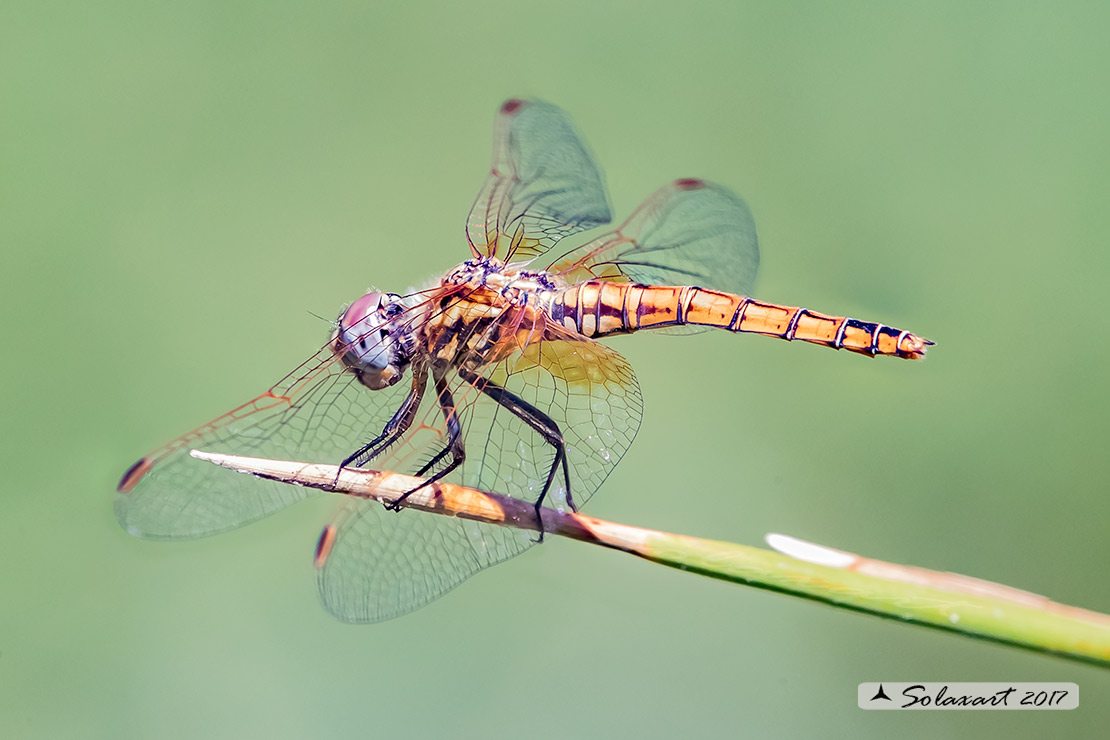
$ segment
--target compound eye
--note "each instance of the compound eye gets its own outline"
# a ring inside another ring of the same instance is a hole
[[[364,295],[355,301],[344,313],[340,319],[339,324],[340,331],[345,334],[357,336],[370,330],[379,322],[377,312],[382,302],[383,294],[374,292]]]
[[[345,311],[339,321],[338,338],[347,345],[346,354],[351,360],[364,370],[383,369],[389,364],[388,332],[379,311],[383,301],[383,293],[368,293],[357,300]]]

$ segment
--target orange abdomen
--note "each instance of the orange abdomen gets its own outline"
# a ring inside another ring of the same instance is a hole
[[[762,302],[748,297],[694,287],[650,286],[602,281],[587,281],[555,295],[551,307],[552,318],[586,336],[596,337],[678,325],[694,325],[721,328],[729,331],[762,334],[786,340],[798,340],[872,356],[885,355],[921,360],[931,342],[911,333],[877,323],[866,322],[846,317],[828,315],[801,308]]]

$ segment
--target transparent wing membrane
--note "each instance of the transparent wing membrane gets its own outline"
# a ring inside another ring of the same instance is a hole
[[[682,179],[671,183],[655,192],[616,230],[560,257],[548,269],[572,285],[587,280],[607,280],[655,285],[693,285],[750,296],[758,267],[759,255],[754,221],[746,204],[728,189],[702,180]]]
[[[530,259],[546,251],[564,237],[610,222],[611,215],[600,171],[565,113],[557,107],[541,101],[508,100],[500,108],[495,128],[494,155],[491,170],[473,206],[467,221],[467,236],[475,256],[496,257],[505,261]]]
[[[431,602],[479,571],[515,556],[533,545],[536,540],[519,530],[403,509],[399,512],[388,511],[375,501],[352,500],[343,507],[324,535],[334,528],[335,539],[330,551],[318,564],[318,589],[323,604],[333,615],[345,622],[360,623],[383,621],[412,611]]]
[[[228,475],[226,471],[188,456],[191,448],[261,457],[338,463],[361,444],[377,436],[398,407],[409,388],[403,384],[376,393],[366,388],[324,347],[263,395],[156,450],[135,465],[121,481],[115,507],[119,521],[131,534],[154,539],[198,537],[226,531],[258,519],[312,495],[310,490],[255,479],[244,475]]]

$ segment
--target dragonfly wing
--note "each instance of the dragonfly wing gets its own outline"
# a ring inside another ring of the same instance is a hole
[[[535,543],[534,535],[493,525],[407,510],[392,513],[373,500],[349,501],[324,531],[317,551],[318,589],[322,603],[339,620],[354,623],[378,622],[403,615],[425,605],[454,588],[471,575],[523,552]]]
[[[571,284],[594,279],[661,285],[692,285],[742,295],[750,295],[758,268],[759,254],[754,220],[745,202],[725,187],[697,179],[682,179],[671,183],[655,192],[616,230],[564,255],[553,262],[548,269]]]
[[[191,448],[259,457],[337,463],[361,445],[378,436],[410,388],[404,381],[378,392],[365,388],[337,358],[327,345],[265,393],[140,459],[122,478],[114,509],[123,528],[137,536],[155,539],[199,537],[226,531],[266,516],[314,493],[310,490],[239,475],[188,456]]]
[[[492,168],[471,210],[467,223],[467,235],[474,255],[496,257],[505,261],[530,259],[546,251],[564,237],[610,222],[611,214],[600,171],[566,114],[556,106],[540,101],[508,100],[501,106],[495,126],[494,154]]]

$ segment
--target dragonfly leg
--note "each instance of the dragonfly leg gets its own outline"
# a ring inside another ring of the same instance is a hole
[[[379,455],[406,433],[413,423],[420,405],[427,379],[427,369],[413,365],[413,382],[411,390],[397,411],[385,426],[381,434],[346,457],[339,465],[339,472],[348,466],[362,467]],[[335,477],[337,484],[339,474]]]
[[[555,449],[555,456],[542,491],[534,506],[537,518],[541,525],[539,541],[543,539],[542,519],[540,512],[543,502],[551,487],[556,475],[561,467],[563,473],[566,501],[572,511],[578,511],[571,494],[569,471],[564,438],[558,425],[550,416],[507,389],[466,370],[460,369],[460,376],[478,387],[482,392],[517,416],[525,422]]]
[[[450,455],[452,459],[444,468],[425,480],[421,485],[405,493],[385,507],[389,510],[400,511],[403,503],[411,494],[444,478],[462,464],[465,459],[465,450],[463,444],[461,427],[458,421],[457,410],[452,394],[447,386],[446,375],[440,370],[433,368],[433,374],[437,395],[437,400],[445,417],[448,440],[445,447],[416,472],[416,476],[423,476]]]

